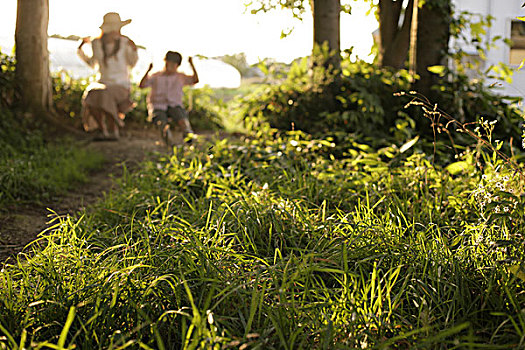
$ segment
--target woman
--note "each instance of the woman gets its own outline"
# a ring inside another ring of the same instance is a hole
[[[122,21],[118,13],[110,12],[104,16],[103,23],[100,27],[102,33],[100,37],[92,41],[88,38],[84,38],[78,48],[78,56],[92,68],[98,68],[99,77],[98,82],[89,86],[86,90],[83,97],[83,111],[82,115],[84,127],[86,131],[97,128],[101,129],[104,138],[110,138],[108,128],[112,131],[115,138],[119,138],[119,127],[123,126],[124,114],[133,108],[134,104],[130,99],[130,70],[137,63],[138,57],[137,48],[133,41],[120,33],[122,26],[129,24],[131,20]],[[83,50],[83,46],[91,41],[93,55],[89,57]]]

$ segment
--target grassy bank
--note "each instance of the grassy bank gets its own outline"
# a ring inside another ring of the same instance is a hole
[[[432,348],[505,349],[522,347],[525,332],[524,303],[519,266],[522,255],[523,202],[516,174],[485,153],[466,154],[447,170],[433,167],[429,156],[412,151],[410,144],[376,150],[354,142],[343,159],[330,159],[331,141],[313,139],[299,132],[280,133],[262,128],[258,135],[236,141],[224,140],[208,144],[203,141],[179,151],[171,157],[153,159],[136,173],[124,175],[119,191],[110,193],[92,214],[56,219],[56,225],[40,238],[45,247],[17,263],[5,266],[0,275],[0,342],[4,347],[95,348],[243,348],[274,349]],[[483,170],[476,165],[476,160],[487,156]]]
[[[45,137],[44,132],[28,124],[14,112],[6,108],[0,108],[0,208],[15,204],[32,203],[48,199],[68,191],[73,186],[86,181],[90,170],[100,167],[103,162],[103,156],[86,150],[71,140]]]
[[[0,214],[10,206],[17,204],[39,202],[64,193],[79,183],[86,181],[89,171],[102,166],[103,160],[102,156],[88,151],[78,144],[62,136],[46,132],[45,122],[37,120],[32,120],[24,114],[20,107],[20,100],[15,75],[15,61],[13,57],[0,52]],[[73,82],[74,89],[69,89],[71,94],[79,97],[81,82]],[[55,101],[65,96],[63,87],[59,87],[55,86]],[[69,97],[67,101],[70,109],[79,108],[79,101]],[[73,111],[67,110],[68,114],[74,115]],[[69,124],[69,119],[63,122]]]

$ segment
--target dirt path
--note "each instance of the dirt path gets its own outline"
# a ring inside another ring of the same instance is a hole
[[[105,155],[106,163],[102,168],[92,174],[88,183],[78,186],[65,195],[42,204],[19,207],[4,215],[0,215],[0,262],[4,261],[9,257],[21,251],[25,246],[36,238],[39,233],[46,228],[51,217],[48,207],[60,215],[73,214],[97,201],[115,185],[114,180],[122,175],[124,163],[129,170],[155,152],[169,153],[169,148],[160,142],[158,131],[150,129],[134,129],[126,131],[119,141],[105,141],[89,142],[86,146]]]

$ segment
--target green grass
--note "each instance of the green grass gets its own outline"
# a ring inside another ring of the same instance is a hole
[[[17,120],[15,115],[7,109],[0,109],[0,124],[1,128],[0,137],[0,205],[7,205],[36,202],[64,193],[75,185],[86,181],[90,170],[100,168],[103,162],[103,156],[83,148],[72,140],[60,139],[51,142],[46,140],[42,132],[27,127],[21,120]]]
[[[87,181],[89,170],[100,167],[103,160],[102,156],[69,144],[71,145],[48,145],[32,148],[30,153],[18,152],[8,158],[0,159],[0,202],[5,204],[27,202],[34,202],[64,193],[75,185]]]
[[[488,162],[482,174],[472,163],[456,175],[432,166],[428,158],[421,153],[400,152],[398,147],[375,150],[355,143],[344,159],[330,159],[331,143],[296,132],[281,134],[262,128],[258,135],[237,141],[226,140],[179,149],[173,156],[153,159],[136,173],[124,173],[119,191],[110,193],[90,214],[55,219],[55,226],[40,236],[45,248],[28,248],[29,255],[4,267],[0,275],[0,344],[5,348],[149,348],[163,349],[180,348],[325,349],[386,348],[409,349],[505,349],[522,347],[525,331],[523,285],[518,272],[510,273],[507,267],[521,262],[523,251],[519,236],[523,225],[522,198],[509,191],[519,185],[515,177],[506,178],[503,165]],[[480,184],[492,203],[481,205]],[[505,215],[494,213],[496,204],[509,210]]]

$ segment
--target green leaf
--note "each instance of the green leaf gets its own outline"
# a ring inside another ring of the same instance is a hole
[[[469,168],[469,163],[465,161],[459,161],[449,165],[445,168],[450,174],[455,175],[456,175]]]
[[[486,31],[484,27],[484,23],[483,22],[479,22],[477,23],[470,23],[471,32],[473,36],[478,36],[485,35],[486,33]]]
[[[524,281],[525,281],[525,273],[522,268],[518,265],[507,266],[508,271],[517,277]]]
[[[432,66],[426,67],[428,68],[426,69],[432,73],[439,75],[441,77],[443,77],[445,74],[445,69],[446,67],[442,65],[436,65]]]
[[[404,153],[405,152],[409,149],[415,144],[416,144],[419,139],[419,136],[416,136],[416,137],[409,141],[404,144],[400,149],[400,153]]]
[[[525,65],[525,58],[521,63],[517,69],[517,70],[521,70],[524,65]]]
[[[75,307],[72,306],[69,310],[69,312],[64,326],[61,332],[59,339],[58,344],[57,344],[60,349],[64,348],[68,332],[73,322],[75,315]]]

